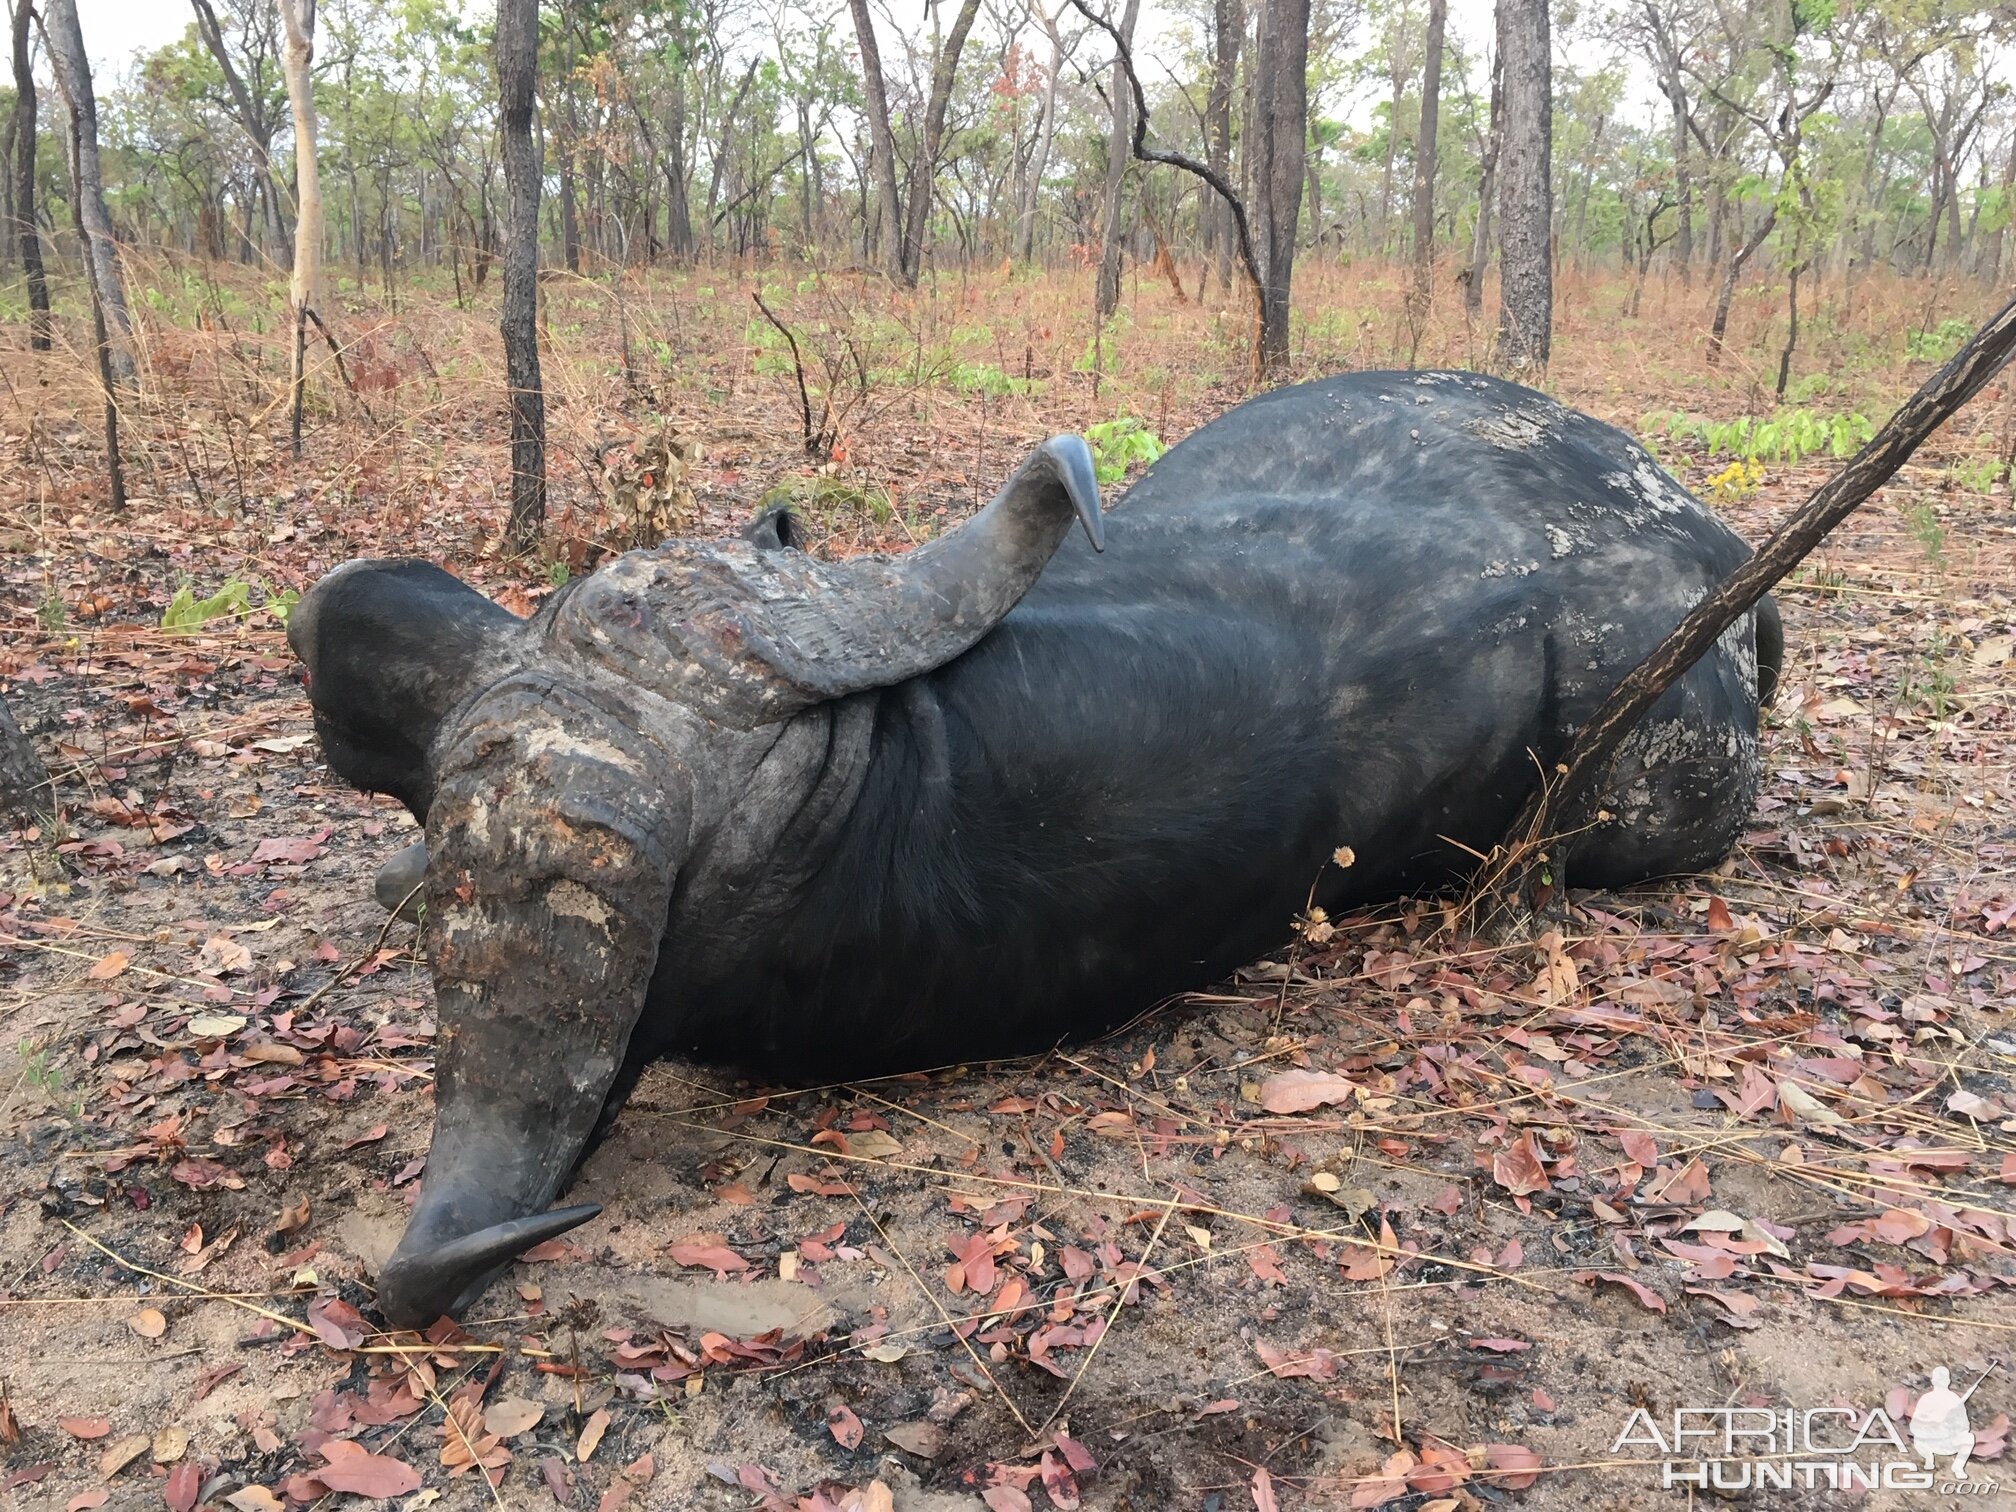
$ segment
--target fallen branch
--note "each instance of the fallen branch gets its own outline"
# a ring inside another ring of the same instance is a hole
[[[1661,696],[1714,645],[1720,636],[1822,543],[1826,536],[1890,479],[1926,439],[1988,383],[2016,352],[2016,299],[1992,316],[1956,354],[1905,401],[1865,446],[1787,519],[1762,547],[1707,596],[1611,692],[1594,716],[1576,732],[1565,755],[1511,823],[1477,890],[1510,905],[1514,919],[1528,918],[1540,894],[1535,885],[1540,867],[1549,863],[1548,839],[1587,822],[1582,812],[1614,752]],[[1553,888],[1566,887],[1558,856],[1552,860]]]

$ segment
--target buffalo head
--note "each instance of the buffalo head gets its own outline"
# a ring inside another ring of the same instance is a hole
[[[1076,518],[1096,549],[1104,546],[1095,472],[1085,443],[1068,435],[1045,442],[978,516],[907,555],[820,562],[794,549],[791,521],[768,516],[744,543],[677,542],[624,556],[558,592],[533,620],[517,619],[431,565],[353,562],[330,572],[295,608],[288,638],[309,671],[316,727],[331,767],[355,785],[396,795],[426,824],[426,848],[394,859],[378,892],[395,907],[424,874],[426,940],[440,1023],[434,1134],[425,1177],[407,1230],[379,1278],[380,1306],[393,1323],[416,1327],[467,1304],[523,1249],[593,1217],[592,1205],[547,1210],[633,1082],[641,1060],[632,1036],[645,1012],[676,1014],[678,982],[652,984],[662,941],[686,922],[675,898],[732,892],[738,859],[782,829],[807,796],[790,790],[792,722],[815,706],[917,677],[959,656],[986,635],[1030,588]]]

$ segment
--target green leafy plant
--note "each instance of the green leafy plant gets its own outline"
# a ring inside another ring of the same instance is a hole
[[[1933,507],[1925,502],[1906,506],[1903,512],[1908,530],[1924,552],[1929,562],[1935,567],[1943,567],[1944,530]]]
[[[276,595],[266,591],[256,581],[249,583],[234,577],[227,580],[215,594],[199,599],[188,584],[178,588],[162,615],[161,628],[169,634],[190,635],[202,633],[213,620],[246,618],[255,611],[250,597],[255,587],[260,588],[265,597],[264,608],[284,625],[301,595],[291,588]]]
[[[1957,319],[1947,319],[1931,329],[1914,330],[1907,334],[1906,354],[1909,359],[1918,361],[1943,362],[1952,356],[1973,334],[1973,329],[1967,322]]]
[[[1149,464],[1158,459],[1167,449],[1158,436],[1137,417],[1125,416],[1088,426],[1084,434],[1094,458],[1097,480],[1101,486],[1109,486],[1122,480],[1130,467],[1136,463]]]
[[[1861,412],[1824,412],[1795,408],[1778,412],[1766,420],[1745,416],[1728,421],[1713,421],[1676,411],[1646,415],[1641,422],[1641,432],[1699,446],[1710,456],[1728,456],[1741,460],[1793,464],[1822,453],[1839,460],[1849,457],[1875,434],[1873,425]]]
[[[47,591],[36,609],[36,616],[45,633],[52,635],[59,634],[67,625],[67,607],[59,594],[52,588]]]
[[[1988,494],[2004,473],[2004,464],[1997,459],[1989,457],[1956,460],[1948,467],[1948,477],[1956,488],[1971,493]]]

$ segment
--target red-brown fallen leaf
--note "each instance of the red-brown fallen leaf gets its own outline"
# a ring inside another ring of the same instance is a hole
[[[1263,1467],[1256,1467],[1251,1480],[1251,1493],[1255,1512],[1278,1512],[1278,1503],[1274,1492],[1270,1473]]]
[[[1532,1342],[1510,1338],[1475,1338],[1470,1341],[1470,1347],[1500,1353],[1508,1353],[1525,1351],[1533,1347]]]
[[[86,977],[91,980],[102,981],[117,977],[127,969],[130,963],[130,957],[124,952],[115,950],[103,957],[87,970]]]
[[[164,1502],[173,1512],[194,1512],[208,1468],[199,1462],[184,1460],[174,1465],[169,1472],[163,1487]],[[417,1488],[417,1480],[407,1489]]]
[[[1287,1279],[1278,1262],[1278,1256],[1270,1245],[1261,1244],[1248,1251],[1247,1256],[1249,1267],[1256,1278],[1271,1284],[1286,1285]]]
[[[43,1462],[25,1466],[18,1470],[11,1472],[4,1481],[0,1481],[0,1491],[11,1491],[25,1485],[37,1484],[56,1469],[53,1463]]]
[[[1319,1107],[1351,1101],[1357,1086],[1348,1078],[1334,1072],[1294,1069],[1269,1077],[1260,1087],[1260,1104],[1266,1111],[1278,1114],[1289,1114],[1309,1111]]]
[[[1649,1170],[1657,1166],[1658,1150],[1656,1142],[1651,1135],[1638,1130],[1617,1130],[1617,1136],[1627,1157],[1633,1162]]]
[[[611,1421],[609,1411],[605,1407],[596,1409],[585,1424],[576,1446],[576,1461],[584,1464],[592,1457]]]
[[[58,1419],[58,1425],[72,1437],[88,1441],[106,1437],[110,1432],[111,1426],[108,1419],[100,1417],[63,1417]]]
[[[1549,1190],[1551,1186],[1537,1148],[1533,1131],[1527,1128],[1516,1142],[1493,1155],[1493,1177],[1514,1196],[1525,1196]]]
[[[361,1345],[371,1330],[356,1307],[339,1297],[321,1297],[310,1303],[307,1309],[307,1320],[316,1333],[329,1347],[340,1350],[354,1349]]]
[[[1061,1512],[1077,1512],[1081,1505],[1076,1479],[1069,1468],[1048,1451],[1043,1451],[1039,1461],[1040,1477],[1051,1502]]]
[[[1706,919],[1706,925],[1709,931],[1717,933],[1731,932],[1734,928],[1734,922],[1727,905],[1721,897],[1710,895]]]
[[[1396,1499],[1407,1492],[1407,1477],[1418,1461],[1410,1451],[1400,1450],[1388,1457],[1376,1477],[1368,1478],[1353,1491],[1348,1504],[1353,1509],[1365,1509],[1379,1506]]]
[[[196,1384],[192,1389],[191,1402],[200,1402],[219,1385],[242,1371],[244,1367],[242,1362],[228,1362],[206,1369],[198,1378]]]
[[[1098,1461],[1082,1443],[1064,1433],[1056,1433],[1053,1441],[1074,1473],[1080,1476],[1092,1475],[1098,1468]]]
[[[685,1266],[711,1269],[719,1279],[731,1272],[750,1269],[750,1262],[711,1235],[696,1235],[686,1240],[675,1242],[668,1247],[668,1254],[676,1263]]]
[[[787,1173],[787,1183],[794,1192],[832,1197],[854,1196],[854,1188],[844,1181],[819,1179],[799,1172]]]
[[[859,1447],[863,1439],[864,1429],[857,1415],[844,1404],[837,1404],[827,1413],[827,1424],[834,1439],[843,1448],[851,1451]]]
[[[1609,1272],[1578,1271],[1573,1274],[1573,1279],[1583,1284],[1593,1285],[1599,1281],[1608,1281],[1623,1286],[1632,1292],[1645,1308],[1664,1314],[1668,1309],[1664,1298],[1647,1286],[1626,1274]]]
[[[1463,1203],[1463,1194],[1460,1188],[1451,1183],[1438,1193],[1429,1205],[1432,1210],[1439,1212],[1446,1216],[1453,1216],[1461,1210]]]
[[[388,1124],[381,1123],[374,1126],[361,1135],[343,1143],[340,1147],[344,1152],[361,1146],[383,1140],[387,1135],[389,1128]]]
[[[1528,1488],[1536,1481],[1543,1462],[1539,1454],[1524,1446],[1495,1443],[1484,1446],[1486,1461],[1493,1471],[1484,1478],[1505,1489],[1518,1490]]]
[[[555,1500],[563,1506],[572,1506],[570,1473],[563,1461],[552,1455],[539,1461],[539,1468],[548,1490]]]
[[[1012,1485],[1003,1484],[987,1487],[982,1494],[982,1499],[991,1512],[1032,1512],[1032,1502],[1025,1492]]]
[[[110,1493],[102,1489],[95,1489],[78,1493],[65,1504],[65,1512],[86,1512],[104,1505],[110,1498]]]
[[[1320,1347],[1294,1352],[1277,1349],[1261,1341],[1255,1341],[1254,1348],[1269,1372],[1278,1378],[1306,1377],[1319,1380],[1329,1379],[1335,1376],[1339,1367],[1333,1351]]]
[[[2001,1162],[1998,1178],[2001,1182],[2009,1184],[2016,1184],[2016,1152],[2009,1152],[2004,1155]]]
[[[266,838],[258,842],[250,859],[255,864],[278,862],[290,864],[304,864],[324,853],[324,843],[332,832],[326,828],[313,835],[295,838]]]
[[[313,1478],[334,1491],[378,1499],[404,1495],[419,1489],[422,1477],[413,1466],[390,1456],[371,1453],[351,1440],[333,1439],[324,1443],[319,1450],[327,1464],[313,1473]]]

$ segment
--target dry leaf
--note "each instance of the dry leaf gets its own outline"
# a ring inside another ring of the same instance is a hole
[[[165,1317],[159,1310],[152,1308],[144,1308],[131,1316],[126,1320],[129,1327],[138,1335],[147,1339],[157,1339],[163,1336],[168,1325]]]
[[[57,1424],[72,1437],[84,1440],[93,1440],[105,1437],[110,1433],[111,1425],[106,1418],[60,1417]]]
[[[1355,1095],[1355,1084],[1339,1073],[1296,1069],[1277,1074],[1261,1084],[1259,1098],[1262,1107],[1273,1114],[1288,1114],[1309,1111],[1323,1106],[1349,1102]]]
[[[502,1398],[493,1403],[483,1412],[482,1419],[484,1430],[500,1439],[509,1439],[532,1428],[543,1419],[545,1406],[522,1397]]]
[[[109,1480],[130,1464],[148,1451],[151,1441],[149,1435],[136,1433],[124,1436],[107,1447],[100,1456],[98,1466],[101,1479]]]
[[[238,1512],[284,1512],[285,1503],[270,1490],[264,1486],[252,1485],[227,1495],[224,1500]]]
[[[421,1476],[414,1467],[390,1456],[371,1453],[352,1441],[337,1439],[324,1443],[319,1451],[328,1463],[313,1472],[313,1478],[332,1490],[375,1499],[403,1496],[420,1488]]]
[[[857,1415],[844,1404],[837,1404],[827,1413],[827,1424],[834,1439],[843,1448],[851,1451],[859,1447],[863,1438],[863,1427]]]
[[[592,1457],[611,1421],[607,1408],[599,1408],[590,1417],[585,1425],[577,1443],[576,1454],[577,1462],[585,1463]]]
[[[167,1425],[156,1431],[151,1441],[151,1457],[156,1464],[169,1464],[180,1460],[187,1451],[189,1436],[185,1429],[177,1425]]]
[[[125,972],[130,964],[130,957],[123,951],[114,950],[103,957],[87,970],[86,977],[91,980],[102,981],[116,977]]]

